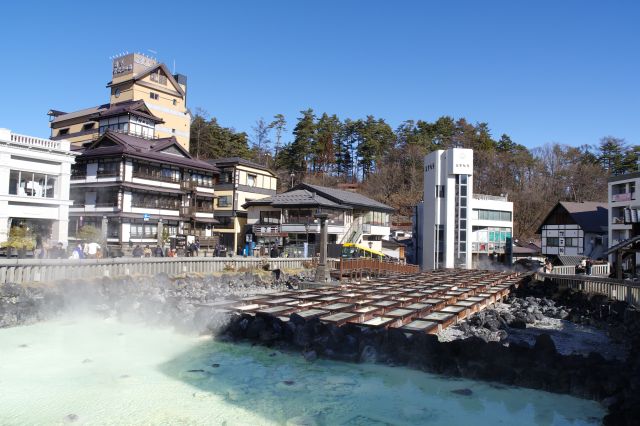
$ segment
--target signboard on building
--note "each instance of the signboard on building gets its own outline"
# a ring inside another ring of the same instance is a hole
[[[450,151],[452,151],[452,155],[449,155],[448,162],[448,167],[449,173],[454,174],[473,175],[473,149],[455,148]]]

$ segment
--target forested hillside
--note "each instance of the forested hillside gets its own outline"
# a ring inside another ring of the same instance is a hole
[[[608,175],[638,170],[640,147],[610,136],[603,137],[597,145],[568,146],[552,142],[538,148],[528,149],[514,141],[506,134],[494,138],[487,123],[469,123],[463,118],[456,120],[445,115],[434,122],[407,120],[394,130],[384,119],[371,116],[361,119],[341,119],[335,115],[317,114],[310,108],[301,112],[292,128],[293,140],[284,140],[288,125],[284,116],[278,113],[270,123],[259,118],[250,135],[224,127],[200,109],[194,116],[191,129],[191,152],[201,158],[240,156],[265,164],[278,172],[283,190],[300,181],[332,185],[341,182],[359,182],[364,194],[397,208],[397,219],[405,220],[412,215],[413,208],[422,198],[423,156],[434,150],[461,147],[474,149],[474,192],[493,195],[507,194],[514,203],[514,235],[522,239],[532,236],[546,212],[558,201],[606,201]]]

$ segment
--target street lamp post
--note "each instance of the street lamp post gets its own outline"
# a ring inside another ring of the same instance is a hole
[[[322,211],[319,207],[314,215],[314,217],[320,221],[320,254],[319,263],[316,270],[316,274],[315,278],[316,282],[326,283],[331,281],[330,271],[327,265],[327,254],[328,232],[327,220],[328,218],[328,213]]]

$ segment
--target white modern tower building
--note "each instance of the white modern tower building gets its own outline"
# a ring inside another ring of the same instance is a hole
[[[471,268],[475,266],[482,266],[483,259],[489,259],[506,253],[507,241],[512,237],[513,221],[513,203],[508,201],[505,195],[495,196],[473,193],[473,149],[452,148],[448,150],[439,150],[431,153],[425,157],[424,186],[424,203],[417,209],[416,230],[423,235],[416,235],[416,240],[421,239],[421,243],[415,243],[421,256],[418,260],[423,270],[443,268]]]
[[[424,180],[424,199],[423,246],[423,258],[422,265],[423,269],[453,268],[470,268],[472,264],[472,257],[470,240],[472,231],[470,208],[473,190],[473,149],[452,148],[448,150],[436,150],[425,157]]]

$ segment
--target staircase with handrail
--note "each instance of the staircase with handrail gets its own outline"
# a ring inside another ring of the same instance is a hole
[[[357,243],[360,239],[365,231],[365,226],[363,222],[363,216],[358,217],[354,219],[347,231],[344,235],[340,241],[340,244],[351,243]]]

